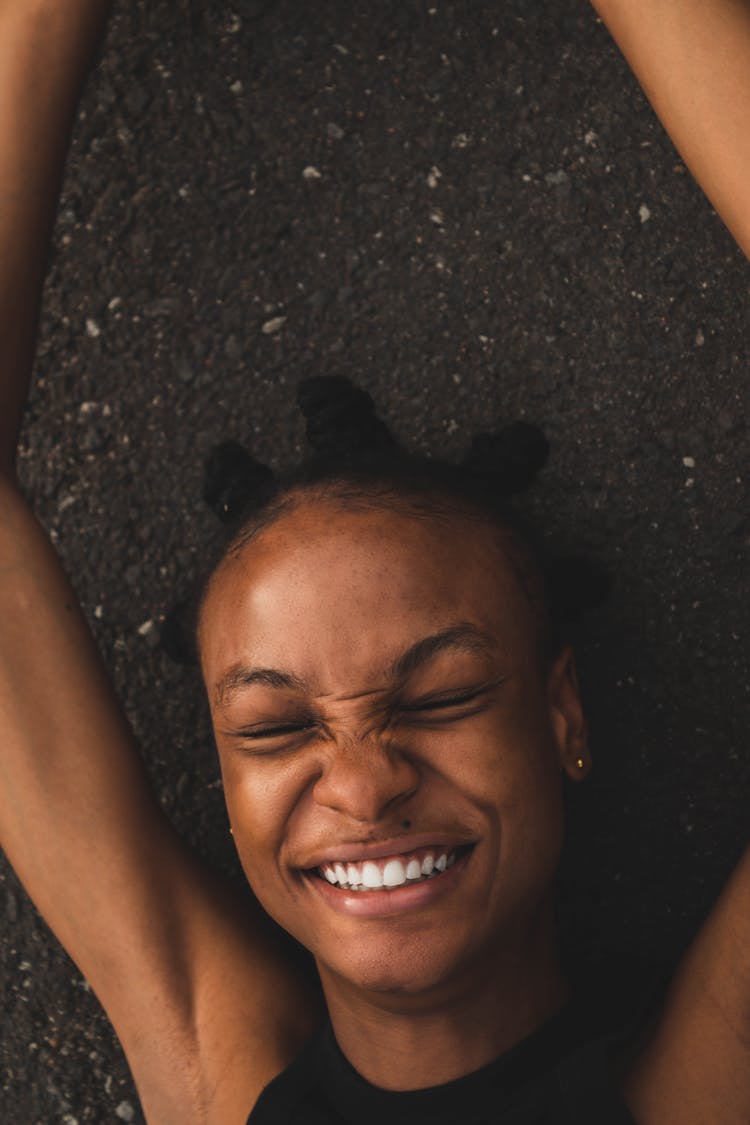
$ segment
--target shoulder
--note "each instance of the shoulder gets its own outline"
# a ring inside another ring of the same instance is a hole
[[[720,1119],[723,1125],[746,1125],[750,1118],[750,854],[747,850],[698,933],[678,965],[662,1002],[624,1065],[621,1081],[624,1096],[640,1125],[657,1125],[678,1120],[682,1125],[699,1125]]]

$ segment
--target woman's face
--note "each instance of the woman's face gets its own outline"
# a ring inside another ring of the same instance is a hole
[[[471,971],[481,972],[484,958],[522,949],[547,905],[562,838],[561,768],[573,775],[586,738],[570,656],[564,652],[549,672],[540,670],[534,613],[491,528],[465,517],[426,521],[395,510],[350,510],[335,501],[302,501],[222,565],[210,585],[200,631],[201,655],[235,842],[247,877],[267,912],[314,954],[322,975],[381,992],[425,991]]]

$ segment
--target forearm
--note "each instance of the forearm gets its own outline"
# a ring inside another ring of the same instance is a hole
[[[614,37],[682,157],[745,253],[750,257],[750,0],[591,0]]]
[[[112,5],[110,0],[0,0],[0,469],[13,472],[19,430],[32,368],[49,241],[54,223],[65,158],[77,103]]]

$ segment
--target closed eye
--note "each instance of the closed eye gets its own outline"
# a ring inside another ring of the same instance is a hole
[[[442,709],[447,709],[465,704],[474,700],[482,694],[482,690],[477,690],[471,692],[445,698],[438,698],[430,700],[425,700],[404,709],[409,712],[415,712],[430,711]]]
[[[236,737],[244,739],[256,740],[270,738],[280,737],[309,729],[314,724],[304,723],[290,724],[270,727],[256,728],[252,728],[235,732],[231,732]]]

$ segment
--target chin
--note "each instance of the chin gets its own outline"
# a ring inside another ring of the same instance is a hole
[[[406,936],[402,933],[390,935],[383,941],[352,942],[348,947],[340,945],[329,957],[324,950],[315,956],[322,981],[330,973],[355,989],[380,995],[411,996],[428,993],[445,985],[460,971],[461,956],[459,950],[451,948],[435,934],[426,935],[423,931]],[[466,966],[472,959],[471,953],[463,949]]]

